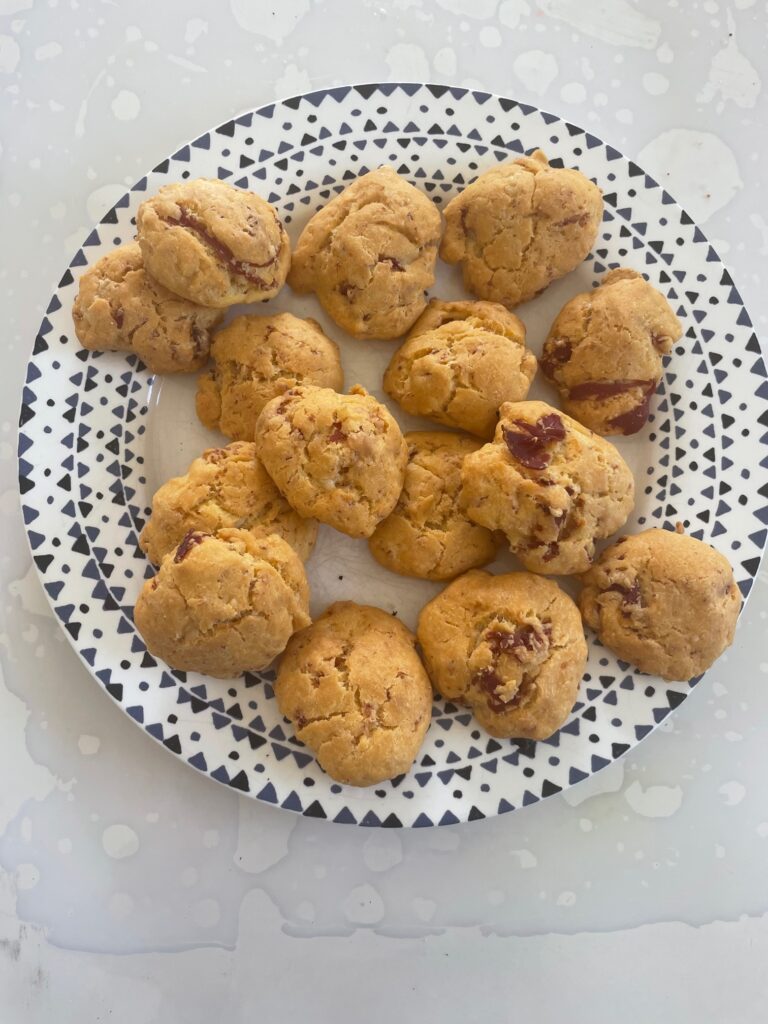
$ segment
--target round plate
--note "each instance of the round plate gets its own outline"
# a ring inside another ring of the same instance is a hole
[[[19,462],[23,513],[34,560],[56,615],[89,671],[133,720],[174,754],[221,783],[274,805],[311,816],[364,825],[423,826],[483,818],[524,806],[581,781],[636,745],[684,699],[697,680],[669,686],[620,662],[591,637],[589,665],[568,723],[547,742],[496,741],[477,727],[468,711],[436,700],[430,732],[410,774],[364,791],[331,783],[277,712],[268,672],[227,683],[171,670],[149,656],[132,620],[132,605],[151,568],[136,543],[155,488],[219,438],[196,423],[193,378],[153,378],[134,356],[84,351],[74,336],[71,314],[79,274],[108,250],[133,236],[136,207],[163,184],[187,178],[218,177],[256,191],[278,207],[294,240],[307,219],[355,177],[386,162],[442,206],[481,171],[541,146],[555,165],[576,166],[600,185],[606,195],[604,220],[595,251],[580,268],[519,309],[537,353],[551,321],[566,299],[596,284],[606,268],[634,266],[665,294],[684,324],[684,336],[670,359],[646,430],[617,444],[637,475],[637,506],[626,530],[683,522],[691,535],[711,543],[730,559],[746,598],[766,540],[768,477],[765,370],[751,322],[728,272],[701,231],[654,179],[608,144],[549,113],[491,94],[433,85],[382,84],[337,88],[288,99],[241,115],[177,150],[132,187],[91,232],[65,272],[48,306],[28,367],[20,421]],[[308,567],[315,613],[339,596],[380,605],[413,626],[419,609],[440,587],[390,575],[370,558],[366,545],[324,528]],[[354,342],[325,318],[313,297],[294,297],[287,287],[267,308],[315,316],[341,344],[348,386],[358,380],[376,394],[395,343]],[[457,269],[441,266],[433,293],[447,299],[463,295]],[[530,397],[554,398],[539,380]],[[418,425],[392,408],[405,428]],[[506,555],[494,567],[513,568]]]

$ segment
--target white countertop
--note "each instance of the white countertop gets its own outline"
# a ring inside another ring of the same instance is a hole
[[[765,199],[768,105],[759,80],[768,70],[768,17],[764,0],[637,2],[626,0],[231,0],[227,3],[70,0],[0,0],[1,298],[4,357],[0,386],[0,574],[0,1021],[4,1024],[118,1022],[282,1021],[300,1014],[311,1021],[504,1020],[523,1013],[537,1022],[764,1021],[768,943],[768,574],[763,568],[731,649],[669,720],[625,759],[567,793],[500,819],[414,832],[338,827],[270,809],[205,780],[150,742],[88,677],[51,615],[24,540],[16,493],[15,431],[23,370],[45,305],[65,264],[93,224],[136,178],[183,142],[238,112],[291,93],[353,81],[430,80],[487,89],[548,108],[588,128],[646,167],[701,223],[728,264],[763,337],[768,313],[768,216]]]

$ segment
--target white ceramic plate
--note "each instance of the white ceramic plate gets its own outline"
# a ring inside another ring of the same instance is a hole
[[[441,206],[481,171],[541,146],[555,164],[578,167],[605,192],[605,216],[595,251],[579,269],[518,310],[537,355],[552,319],[566,300],[597,283],[604,270],[618,265],[635,267],[668,296],[686,331],[669,362],[648,426],[637,436],[616,441],[637,476],[637,506],[627,529],[683,521],[689,533],[714,545],[732,561],[744,596],[748,594],[766,540],[768,480],[765,370],[751,323],[728,273],[699,228],[656,182],[611,146],[551,114],[493,95],[432,85],[383,84],[338,88],[289,99],[239,116],[182,147],[139,181],[95,227],[64,273],[35,341],[24,392],[19,443],[20,488],[31,549],[47,594],[72,643],[93,675],[139,726],[193,767],[250,796],[307,815],[366,825],[425,826],[493,816],[539,800],[588,777],[635,745],[684,699],[695,682],[671,685],[634,671],[591,640],[587,672],[569,722],[548,742],[495,741],[478,728],[467,711],[436,700],[430,732],[410,774],[362,791],[331,783],[277,712],[268,673],[228,683],[170,670],[149,656],[132,622],[132,607],[144,578],[153,572],[136,543],[155,489],[219,439],[196,422],[193,378],[153,378],[134,356],[83,351],[74,336],[70,312],[80,273],[109,249],[132,238],[138,203],[168,181],[216,176],[260,193],[279,208],[294,241],[308,218],[357,175],[388,162]],[[419,609],[440,587],[390,575],[369,556],[366,545],[324,528],[308,566],[315,614],[340,597],[380,605],[413,627]],[[340,342],[348,386],[358,381],[383,400],[380,377],[396,343],[354,342],[327,319],[313,298],[296,298],[287,287],[267,308],[314,316]],[[441,265],[433,295],[453,299],[464,295],[457,270]],[[529,397],[554,397],[539,381]],[[418,424],[389,404],[404,428]],[[513,568],[512,559],[504,555],[494,568]]]

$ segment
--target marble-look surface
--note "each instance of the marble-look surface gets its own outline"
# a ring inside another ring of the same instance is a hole
[[[54,281],[92,224],[142,172],[184,141],[240,111],[301,90],[354,81],[431,80],[486,88],[549,108],[587,127],[636,159],[702,223],[733,271],[761,335],[767,333],[768,221],[764,202],[767,104],[761,81],[768,70],[768,19],[764,0],[651,0],[230,0],[224,3],[99,0],[0,0],[0,301],[4,359],[0,385],[0,660],[0,1020],[5,1024],[111,1022],[287,1020],[298,1013],[313,1021],[500,1020],[522,1013],[538,1021],[764,1021],[768,943],[768,643],[768,573],[763,569],[731,650],[665,725],[624,760],[568,793],[504,818],[420,833],[356,830],[295,818],[233,794],[186,769],[143,735],[89,679],[51,616],[24,541],[15,487],[15,430],[23,368]]]

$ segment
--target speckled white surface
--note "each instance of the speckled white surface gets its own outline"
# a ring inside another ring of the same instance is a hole
[[[237,112],[289,93],[356,80],[427,79],[483,87],[563,113],[636,158],[700,220],[731,267],[761,334],[767,333],[768,238],[764,188],[768,14],[764,0],[639,2],[624,0],[232,0],[228,3],[71,0],[0,0],[0,238],[0,291],[5,359],[0,384],[0,575],[0,1019],[3,1024],[114,1022],[284,1021],[300,1014],[312,1021],[508,1020],[514,1012],[539,1021],[764,1021],[768,943],[768,642],[768,574],[764,568],[731,650],[668,722],[626,759],[563,796],[499,819],[423,832],[355,831],[282,814],[208,783],[150,743],[89,679],[52,619],[24,542],[15,489],[15,423],[23,368],[52,285],[91,225],[137,176],[180,143]]]

